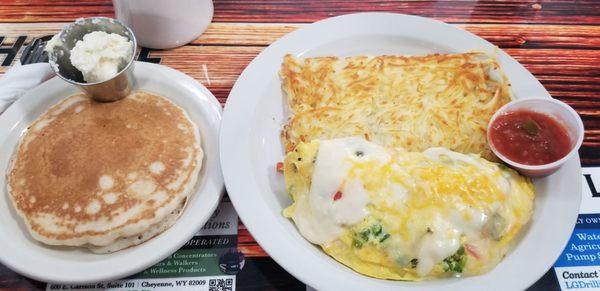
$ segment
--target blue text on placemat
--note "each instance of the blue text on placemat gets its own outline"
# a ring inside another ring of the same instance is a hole
[[[578,218],[576,226],[570,239],[563,252],[555,263],[555,267],[580,266],[596,266],[600,264],[600,214],[580,214]]]

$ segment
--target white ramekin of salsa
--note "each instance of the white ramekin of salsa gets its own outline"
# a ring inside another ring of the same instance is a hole
[[[492,117],[488,126],[487,138],[493,152],[503,161],[525,175],[537,177],[549,175],[556,171],[572,156],[576,153],[583,141],[584,131],[582,120],[572,108],[563,102],[550,98],[525,98],[515,100],[501,107]]]

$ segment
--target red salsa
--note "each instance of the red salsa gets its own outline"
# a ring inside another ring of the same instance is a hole
[[[495,146],[496,150],[509,159],[520,164],[533,165],[541,165],[550,163],[559,160],[569,153],[571,148],[571,144],[568,132],[566,128],[554,118],[545,114],[526,110],[519,110],[500,115],[495,119],[490,128],[490,142]]]

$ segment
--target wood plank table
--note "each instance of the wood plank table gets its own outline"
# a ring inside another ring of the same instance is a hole
[[[207,87],[224,104],[231,88],[238,76],[251,60],[267,46],[280,37],[309,23],[329,17],[356,12],[380,11],[411,14],[428,17],[447,22],[474,33],[497,45],[520,62],[539,79],[553,97],[566,102],[578,111],[584,121],[586,133],[580,155],[583,166],[600,165],[600,1],[578,1],[546,0],[530,1],[519,0],[507,1],[443,1],[325,0],[214,0],[215,11],[213,22],[203,35],[188,45],[172,50],[141,50],[140,58],[172,67],[193,77]],[[25,45],[34,38],[56,33],[61,27],[79,17],[104,16],[115,17],[111,0],[0,0],[0,75],[16,62]],[[255,272],[249,275],[245,285],[238,283],[238,289],[304,289],[303,285],[275,264],[253,239],[240,222],[238,241],[239,248],[255,265]],[[0,265],[0,288],[15,290],[44,289],[46,284],[25,278]],[[544,290],[557,289],[553,276],[550,272],[532,288]]]

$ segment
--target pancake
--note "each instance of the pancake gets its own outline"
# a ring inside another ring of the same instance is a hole
[[[512,100],[510,85],[495,58],[483,53],[471,52],[459,54],[438,54],[422,56],[374,56],[297,58],[290,55],[285,56],[280,73],[283,90],[286,94],[291,115],[282,132],[282,139],[286,152],[293,150],[297,144],[317,139],[329,139],[352,136],[362,136],[371,141],[387,147],[398,147],[410,151],[422,151],[431,147],[444,147],[458,152],[478,154],[489,160],[496,160],[486,141],[487,125],[492,115],[503,105]]]
[[[119,238],[109,245],[105,246],[86,245],[87,248],[94,253],[103,254],[115,252],[132,246],[138,245],[150,239],[163,232],[175,224],[175,223],[181,214],[185,206],[185,201],[161,221],[151,226],[144,232],[132,236]]]
[[[203,156],[198,129],[183,110],[163,97],[144,92],[136,92],[122,100],[109,103],[98,103],[81,95],[70,96],[51,108],[28,127],[14,155],[7,175],[9,196],[15,209],[24,220],[32,236],[41,242],[52,245],[85,246],[92,248],[110,246],[104,250],[112,251],[143,242],[126,238],[135,237],[150,238],[159,233],[148,231],[166,221],[168,226],[173,225],[173,213],[180,213],[185,200],[189,197],[198,178]]]

